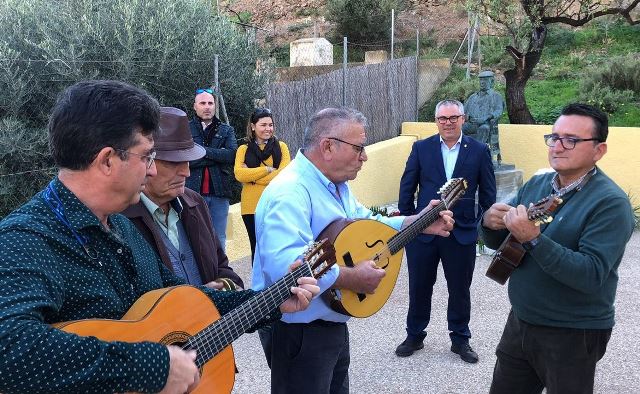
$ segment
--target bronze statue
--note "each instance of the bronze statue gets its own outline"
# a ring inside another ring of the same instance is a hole
[[[483,71],[479,73],[480,87],[480,91],[474,93],[468,98],[464,104],[467,119],[462,129],[463,133],[489,145],[491,150],[492,158],[495,168],[500,167],[501,163],[501,158],[498,134],[498,121],[504,110],[504,101],[501,95],[493,89],[494,81],[494,73],[490,71]]]

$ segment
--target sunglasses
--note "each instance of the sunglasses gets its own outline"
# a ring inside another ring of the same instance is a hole
[[[199,88],[194,92],[197,94],[205,93],[205,92],[213,95],[214,94],[214,90],[210,88]]]

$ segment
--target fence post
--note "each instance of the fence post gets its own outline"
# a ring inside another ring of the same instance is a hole
[[[391,50],[390,59],[393,60],[394,60],[394,25],[395,11],[393,8],[391,11]]]
[[[415,87],[416,91],[415,98],[415,116],[414,121],[418,121],[419,114],[419,110],[418,106],[419,106],[418,100],[419,92],[419,50],[420,45],[419,34],[419,29],[416,29],[416,54]]]
[[[218,65],[218,61],[219,57],[217,53],[214,56],[214,82],[215,92],[218,98],[218,102],[216,106],[216,116],[220,119],[220,110],[221,110],[226,124],[229,124],[229,120],[227,114],[223,96],[221,91],[219,82]]]
[[[347,58],[348,54],[347,49],[347,36],[343,37],[343,64],[342,97],[342,106],[346,106],[346,88],[347,80],[346,82],[347,76]]]

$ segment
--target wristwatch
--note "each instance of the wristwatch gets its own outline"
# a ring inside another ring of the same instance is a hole
[[[530,252],[540,243],[541,237],[540,235],[528,241],[522,243],[523,248],[527,251]]]

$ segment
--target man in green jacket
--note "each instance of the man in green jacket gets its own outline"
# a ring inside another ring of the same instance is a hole
[[[614,303],[618,279],[618,267],[634,227],[633,213],[627,196],[596,164],[607,152],[608,118],[600,110],[585,104],[571,104],[564,108],[549,135],[545,135],[549,162],[555,172],[535,176],[525,184],[510,204],[496,203],[484,215],[480,232],[488,246],[496,250],[510,231],[526,252],[519,267],[514,270],[510,278],[508,292],[512,308],[496,351],[497,358],[490,393],[539,393],[546,387],[548,394],[593,392],[595,365],[603,356],[614,325]],[[527,207],[550,195],[561,197],[562,203],[554,210],[552,222],[538,226],[528,219]]]

